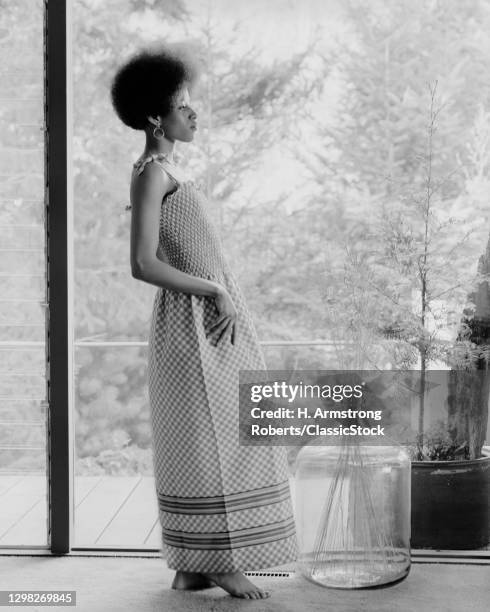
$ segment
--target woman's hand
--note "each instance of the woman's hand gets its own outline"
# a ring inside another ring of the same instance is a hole
[[[223,286],[221,287],[215,299],[215,303],[218,311],[218,317],[209,327],[205,336],[211,339],[216,339],[216,346],[220,345],[224,345],[229,337],[233,346],[236,341],[236,324],[237,312],[230,295]]]

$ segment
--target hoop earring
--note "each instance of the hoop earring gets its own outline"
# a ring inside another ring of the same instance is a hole
[[[162,139],[165,135],[163,128],[159,125],[157,125],[153,130],[153,136],[157,139]]]

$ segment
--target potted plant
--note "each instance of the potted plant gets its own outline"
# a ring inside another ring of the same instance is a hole
[[[365,365],[374,362],[374,369],[414,370],[418,381],[411,415],[395,413],[391,423],[398,439],[410,446],[412,457],[412,547],[439,549],[476,549],[488,544],[490,459],[482,451],[488,420],[488,331],[490,322],[489,277],[490,241],[486,254],[481,258],[476,276],[468,272],[478,256],[481,227],[477,226],[479,238],[469,243],[468,224],[475,228],[474,220],[456,218],[470,208],[461,203],[461,185],[446,168],[451,157],[450,138],[446,139],[441,156],[435,155],[434,138],[440,109],[435,104],[437,81],[430,89],[430,111],[425,140],[414,133],[414,150],[420,153],[404,163],[414,168],[418,163],[420,182],[414,180],[395,189],[395,181],[391,180],[391,197],[384,202],[379,219],[373,214],[356,243],[346,248],[347,258],[339,291],[326,293],[326,302],[334,320],[348,323],[340,332],[354,340],[356,361],[361,369],[371,369]],[[440,370],[445,392],[434,388],[432,372]],[[383,351],[374,340],[376,335],[383,338]],[[470,304],[460,319],[469,295]],[[434,411],[434,397],[438,392],[437,407]],[[487,121],[486,114],[476,120]]]
[[[412,475],[412,532],[411,545],[415,548],[448,549],[477,549],[486,547],[489,541],[490,455],[483,452],[488,420],[488,412],[490,388],[489,354],[490,320],[490,283],[484,279],[470,298],[472,305],[466,310],[454,349],[453,367],[448,376],[448,412],[446,421],[427,431],[419,430],[416,443],[413,448]],[[479,278],[486,278],[490,272],[490,237],[486,252],[479,262]],[[423,414],[425,389],[421,388],[419,414]]]

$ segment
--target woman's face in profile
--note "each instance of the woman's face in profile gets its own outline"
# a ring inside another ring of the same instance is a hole
[[[187,86],[183,86],[175,95],[173,108],[167,116],[162,119],[162,126],[168,139],[173,141],[177,140],[187,142],[192,141],[197,127],[197,116],[195,111],[191,108],[189,91]]]

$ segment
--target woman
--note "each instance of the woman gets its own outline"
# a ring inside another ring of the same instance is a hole
[[[157,286],[150,327],[148,375],[154,468],[164,555],[170,568],[177,569],[172,588],[193,589],[218,585],[234,596],[251,599],[267,598],[270,594],[251,583],[242,571],[280,565],[296,558],[296,540],[285,453],[283,448],[238,445],[238,370],[266,370],[247,305],[223,254],[222,245],[206,211],[207,199],[173,159],[175,141],[192,142],[197,126],[197,116],[190,104],[190,91],[197,77],[191,63],[176,53],[165,50],[139,52],[116,72],[111,91],[114,110],[125,124],[145,133],[145,150],[134,165],[130,188],[131,210],[131,262],[133,277]]]

